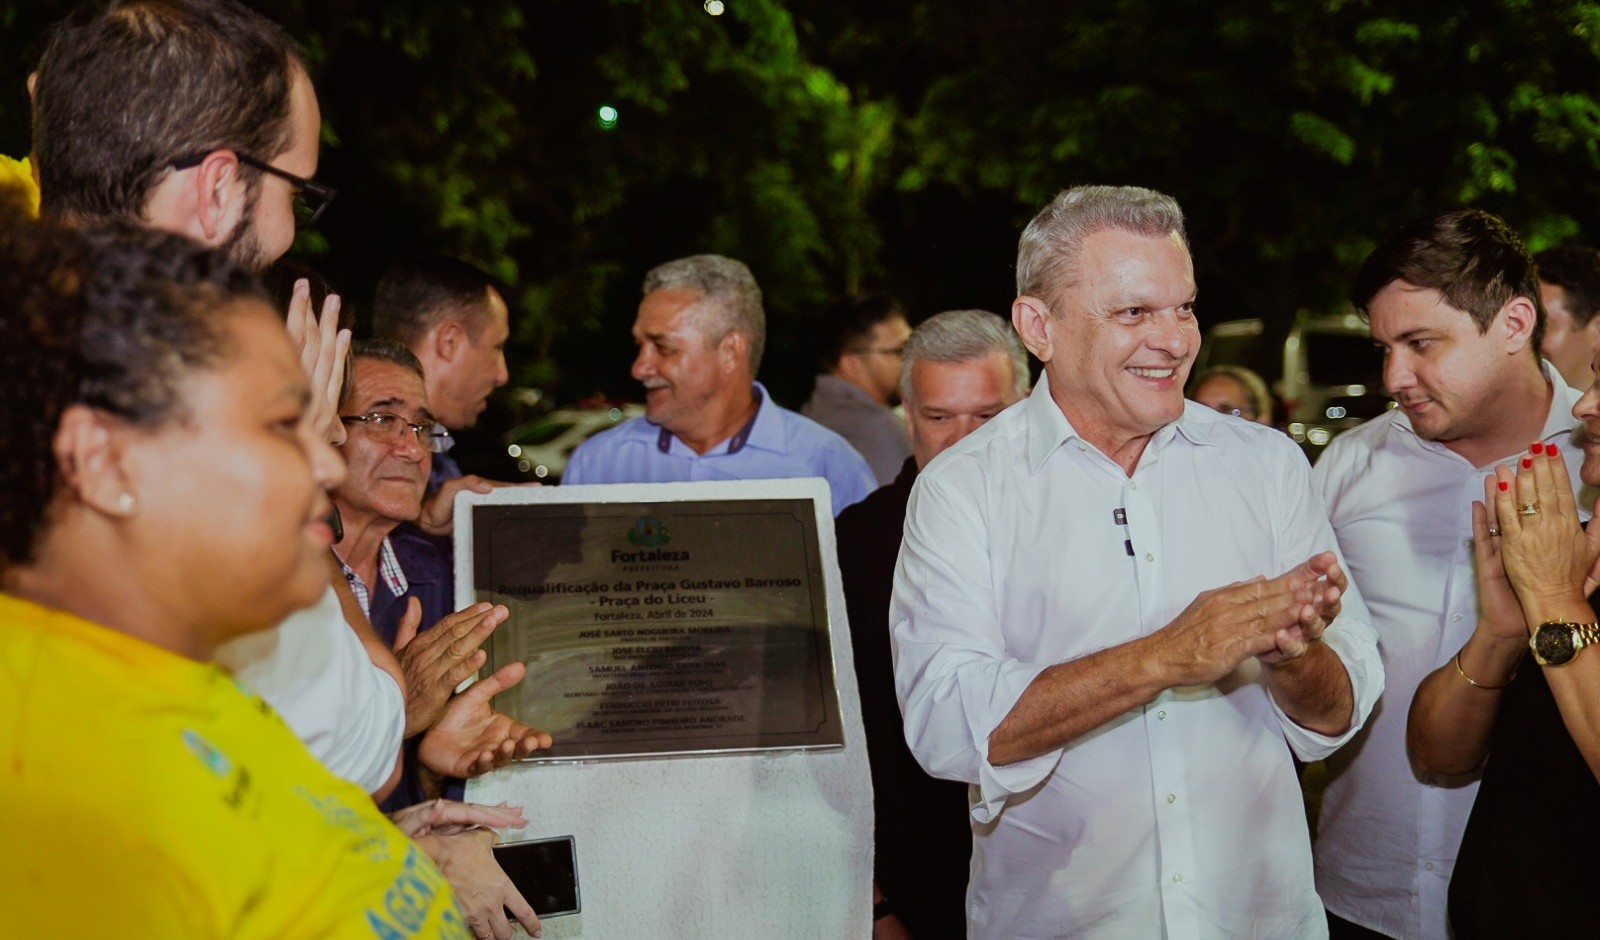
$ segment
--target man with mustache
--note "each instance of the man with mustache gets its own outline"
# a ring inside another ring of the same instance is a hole
[[[1399,407],[1334,440],[1313,471],[1355,583],[1369,606],[1380,637],[1388,690],[1381,707],[1355,742],[1330,758],[1316,849],[1318,890],[1327,906],[1332,937],[1447,940],[1446,893],[1479,778],[1476,772],[1451,777],[1413,766],[1405,749],[1406,716],[1423,677],[1453,660],[1483,615],[1474,583],[1471,503],[1483,497],[1485,477],[1526,452],[1530,442],[1559,451],[1575,478],[1582,453],[1574,444],[1572,408],[1579,395],[1539,353],[1545,320],[1536,268],[1518,236],[1499,218],[1474,208],[1455,208],[1406,226],[1373,251],[1358,272],[1350,299],[1368,316],[1374,341],[1385,351],[1384,382]],[[1464,670],[1456,680],[1464,684],[1481,679]]]
[[[562,479],[565,484],[691,481],[823,477],[830,484],[834,514],[865,497],[877,484],[865,460],[841,436],[802,416],[777,405],[756,378],[765,342],[765,317],[760,289],[743,263],[717,255],[697,255],[662,264],[645,275],[642,300],[632,332],[639,349],[631,373],[646,389],[646,414],[589,439],[573,453]]]

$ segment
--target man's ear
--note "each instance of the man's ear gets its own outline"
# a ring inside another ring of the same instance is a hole
[[[233,229],[226,223],[230,217],[238,219],[234,225],[246,225],[250,223],[244,216],[247,205],[247,189],[240,175],[240,166],[236,154],[227,150],[216,150],[207,155],[193,171],[190,193],[193,199],[194,211],[191,234],[209,246],[216,246],[232,234]]]
[[[449,319],[442,322],[434,329],[430,344],[438,361],[448,363],[454,362],[466,349],[468,344],[468,337],[462,322],[457,319]]]
[[[731,330],[718,342],[718,367],[725,374],[730,374],[742,366],[748,366],[749,339],[742,331]]]
[[[1041,362],[1049,362],[1053,354],[1053,346],[1050,328],[1052,314],[1047,304],[1039,298],[1028,295],[1021,295],[1014,300],[1012,308],[1012,323],[1027,350]]]
[[[124,517],[134,514],[138,507],[137,498],[123,465],[117,439],[105,415],[79,403],[71,406],[64,412],[53,440],[53,449],[58,468],[67,489],[75,494],[78,501],[105,515]]]
[[[1532,338],[1537,319],[1537,307],[1527,298],[1519,295],[1511,297],[1502,308],[1500,314],[1508,354],[1515,355],[1526,351]]]

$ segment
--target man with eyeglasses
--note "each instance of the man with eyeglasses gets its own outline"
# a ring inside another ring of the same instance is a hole
[[[818,322],[818,374],[813,394],[801,408],[801,413],[842,436],[866,459],[880,487],[892,482],[913,450],[901,423],[890,407],[898,400],[903,350],[912,330],[898,302],[885,293],[869,293],[840,299],[822,312]]]
[[[122,221],[183,234],[260,271],[289,250],[297,225],[313,222],[333,196],[332,190],[310,180],[317,168],[322,115],[298,46],[279,26],[228,0],[134,0],[81,10],[54,31],[33,80],[34,140],[43,211],[87,223]]]
[[[296,203],[325,205],[332,192],[309,182],[317,167],[320,113],[301,53],[284,29],[232,0],[116,0],[83,6],[54,28],[29,86],[33,107],[33,143],[41,209],[85,227],[130,224],[183,234],[260,271],[289,249],[296,225]],[[317,606],[295,614],[272,632],[223,646],[217,658],[270,701],[318,759],[337,775],[381,796],[397,781],[405,695],[399,663],[364,621],[348,625],[332,589]],[[310,418],[338,441],[345,434],[335,415],[345,339],[339,336],[337,299],[325,304],[320,325],[312,310],[309,287],[301,282],[289,311],[289,328],[317,390]],[[301,213],[308,223],[318,212]]]
[[[349,432],[340,449],[348,467],[344,480],[332,496],[345,530],[334,550],[355,598],[385,642],[394,646],[405,674],[407,761],[400,785],[381,807],[391,812],[438,795],[460,799],[460,778],[480,774],[550,744],[549,737],[492,710],[489,697],[519,682],[525,671],[520,663],[508,664],[458,697],[451,694],[460,682],[478,671],[485,658],[479,647],[508,614],[504,607],[477,604],[455,611],[452,560],[448,551],[409,524],[418,518],[433,454],[441,452],[448,438],[429,408],[422,367],[407,347],[391,341],[364,340],[353,343],[351,381],[339,419]],[[530,932],[539,928],[531,908],[490,859],[479,856],[472,889],[456,891],[469,921],[481,935],[510,936],[502,909],[510,909]]]

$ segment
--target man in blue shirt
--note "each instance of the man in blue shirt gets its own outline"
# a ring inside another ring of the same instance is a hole
[[[762,385],[754,381],[765,341],[765,321],[760,290],[745,264],[717,255],[697,255],[662,264],[647,274],[633,335],[639,350],[631,373],[646,389],[646,414],[588,440],[573,453],[562,479],[565,484],[667,482],[823,476],[830,484],[834,514],[863,498],[877,485],[864,459],[841,436],[773,402]]]

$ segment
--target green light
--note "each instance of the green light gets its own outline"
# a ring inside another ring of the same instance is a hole
[[[619,113],[616,108],[609,105],[602,105],[598,111],[598,118],[600,126],[605,129],[611,129],[615,127],[618,121]]]

